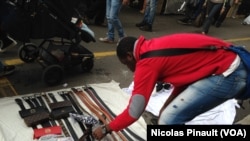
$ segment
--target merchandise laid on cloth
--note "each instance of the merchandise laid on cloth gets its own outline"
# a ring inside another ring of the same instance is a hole
[[[9,97],[0,98],[0,140],[3,141],[79,141],[92,141],[96,140],[92,136],[91,131],[98,125],[108,123],[126,107],[130,96],[125,93],[119,86],[119,83],[112,81],[108,83],[92,84],[70,88],[66,88],[54,91],[21,95]],[[113,141],[146,140],[146,123],[142,117],[139,120],[123,130],[118,132],[113,132],[107,135],[103,140]]]
[[[236,108],[239,108],[239,106],[236,99],[230,99],[222,104],[196,117],[192,120],[186,123],[186,125],[207,125],[226,124],[228,125],[233,124],[236,114]],[[159,91],[157,88],[157,84],[151,96],[147,106],[146,111],[157,117],[162,106],[173,90],[174,87],[170,84],[169,83],[170,87],[160,89]],[[129,95],[131,95],[133,88],[134,84],[132,81],[128,88],[123,88],[124,93],[125,92]]]

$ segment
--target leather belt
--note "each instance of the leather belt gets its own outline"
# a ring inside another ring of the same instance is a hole
[[[82,114],[82,112],[76,103],[71,97],[72,96],[70,96],[68,91],[62,91],[57,93],[65,100],[67,100],[71,101],[72,104],[74,108],[78,114]]]
[[[74,99],[69,95],[69,91],[62,91],[57,93],[65,100],[70,100],[74,108],[76,113],[80,114],[84,114],[83,113],[76,102],[78,101],[74,101]],[[87,126],[89,125],[84,125],[83,122],[77,121],[79,125],[80,126],[82,131],[83,131],[83,134],[85,134],[89,132],[90,131],[86,131],[90,129],[86,129],[86,128],[85,126],[89,127]],[[86,140],[89,141],[93,140],[92,135],[93,134],[89,134],[86,136]]]
[[[94,103],[93,102],[84,92],[80,89],[71,88],[72,90],[81,100],[91,111],[92,112],[100,119],[103,124],[107,124],[113,119],[110,119],[109,115]],[[125,141],[129,140],[120,132],[115,132],[117,133],[112,132],[111,135],[114,140],[119,140],[117,139],[115,134],[117,134],[120,138],[121,140]],[[81,137],[80,139],[85,139]]]
[[[41,108],[44,109],[47,113],[48,111],[49,110],[45,110],[45,109],[38,101],[35,97],[36,96],[29,96],[28,99],[29,97],[30,101],[34,103],[35,108],[43,107]],[[42,127],[51,127],[51,125],[49,121],[50,120],[45,120],[45,121],[41,123]]]
[[[91,91],[86,87],[87,88],[83,88],[94,102],[104,111],[106,111],[106,112],[109,116],[110,119],[114,119],[114,117],[116,117],[111,114],[108,114],[111,112],[107,109],[109,109],[108,106],[107,106],[103,103],[100,102],[102,101],[98,101],[100,100],[96,98],[95,95],[93,95]],[[129,140],[133,140],[134,139],[130,138],[130,136],[126,134],[127,133],[123,130],[119,131]]]
[[[34,94],[34,96],[37,100],[38,99],[39,102],[42,107],[48,111],[49,111],[49,110],[44,101],[42,98],[41,94],[40,93],[38,94]],[[50,125],[55,126],[57,126],[56,122],[52,119],[51,119],[47,122],[50,122]]]
[[[62,91],[57,93],[65,100],[67,100],[71,101],[72,105],[74,108],[76,113],[81,114],[82,114],[82,112],[78,106],[76,104],[74,100],[73,102],[73,100],[70,96],[69,98],[68,91]],[[84,123],[78,122],[80,126],[84,133],[85,129],[85,128],[83,124]]]
[[[71,97],[74,102],[79,108],[79,110],[80,108],[82,112],[83,110],[83,114],[90,115],[92,115],[90,113],[81,106],[76,97],[78,96],[71,91],[67,91],[70,93],[68,93],[69,97]],[[95,139],[93,138],[91,132],[92,134],[92,125],[87,125],[86,124],[87,128],[86,132],[84,132],[83,136],[81,136],[79,140],[82,141],[84,140],[85,141],[87,137],[88,140],[89,134],[93,139],[92,140],[93,140]]]
[[[71,107],[72,105],[72,103],[68,100],[64,100],[66,101],[62,101],[54,103],[50,103],[49,106],[52,110],[55,109],[57,109],[65,107]]]
[[[42,106],[40,104],[34,96],[30,96],[27,98],[29,98],[32,103],[33,101],[33,103],[35,107]]]
[[[19,113],[22,118],[25,117],[29,116],[33,114],[33,112],[29,112],[30,110],[27,110],[24,105],[21,99],[17,98],[16,97],[15,101],[19,106],[21,109],[21,111],[19,111]],[[27,114],[23,114],[21,113],[32,113],[28,115]],[[31,128],[35,129],[37,127],[35,126]],[[25,111],[25,112],[21,112],[23,111]],[[31,111],[32,111],[33,110],[31,110]],[[26,112],[26,111],[27,111],[28,112]]]
[[[23,103],[22,99],[16,98],[15,101],[19,106],[21,109],[19,112],[19,114],[22,118],[34,115],[34,114],[38,113],[37,109],[36,111],[35,108],[26,109]],[[34,129],[38,127],[34,126],[32,128]]]
[[[96,92],[92,87],[84,87],[84,89],[95,102],[100,108],[101,106],[103,110],[107,110],[107,113],[110,113],[110,116],[114,117],[112,118],[116,117],[115,113],[105,104]],[[141,141],[145,140],[139,136],[132,131],[128,128],[125,128],[126,131],[136,139]],[[125,134],[127,133],[122,130],[122,133],[130,140],[134,140],[132,139],[131,139],[129,135]]]
[[[40,112],[45,111],[42,107],[36,108],[32,108],[26,109],[24,105],[22,100],[18,98],[15,99],[15,100],[17,104],[18,104],[21,109],[19,112],[19,114],[22,118],[36,114]]]
[[[57,120],[62,129],[63,132],[66,137],[70,137],[70,135],[63,122],[61,119],[59,119]],[[42,95],[47,103],[47,104],[51,103],[49,99],[49,98],[46,93],[43,93]]]
[[[25,96],[21,98],[26,101],[31,108],[35,108],[35,105],[30,101],[28,96]]]
[[[26,109],[24,105],[23,104],[22,100],[18,98],[15,99],[15,100],[17,104],[18,104],[21,109],[21,111],[25,111]]]
[[[49,113],[47,112],[40,112],[42,113],[32,115],[24,118],[24,120],[27,126],[29,127],[33,127],[35,129],[36,127],[35,126],[39,124],[49,120]]]
[[[21,112],[24,120],[24,121],[28,127],[33,127],[31,128],[36,129],[38,124],[41,124],[43,126],[49,126],[46,124],[42,124],[49,120],[49,115],[48,111],[47,111],[41,107],[36,107],[35,105],[28,96],[25,96],[21,98],[24,99],[28,104],[31,108],[29,110],[30,114],[28,113],[29,114],[25,113],[27,114],[24,113],[28,111],[24,111],[20,112],[21,115]],[[21,100],[18,100],[19,104],[20,104]]]
[[[70,98],[71,96],[72,100],[72,102],[73,100],[76,105],[77,105],[79,109],[81,109],[82,112],[83,110],[83,113],[90,115],[91,115],[88,111],[83,108],[78,101],[75,94],[71,91],[70,90],[68,94]]]
[[[68,117],[65,117],[63,118],[70,132],[71,136],[74,140],[74,141],[78,141],[79,140],[72,126],[67,118]],[[48,94],[54,103],[58,102],[57,101],[53,94],[52,93],[48,93]]]

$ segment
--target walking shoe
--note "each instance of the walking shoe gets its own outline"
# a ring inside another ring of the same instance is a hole
[[[216,22],[215,25],[215,27],[219,28],[221,25],[221,23]]]
[[[114,40],[112,39],[107,38],[109,37],[105,37],[103,38],[99,38],[99,41],[106,43],[114,43]]]
[[[145,9],[143,9],[139,11],[142,15],[143,14],[145,13]]]
[[[7,38],[1,40],[0,47],[0,53],[4,52],[8,49],[15,46],[17,43],[16,41],[8,36],[7,37]]]
[[[150,25],[145,25],[141,27],[139,27],[140,30],[145,31],[152,32],[152,26]]]
[[[188,19],[181,19],[177,21],[179,24],[187,25],[191,25],[192,24],[192,20]]]
[[[135,26],[137,27],[141,27],[146,25],[146,23],[144,22],[139,22],[141,23],[136,23]]]
[[[3,69],[0,73],[0,77],[6,76],[12,74],[15,70],[15,66],[13,65],[5,65]]]

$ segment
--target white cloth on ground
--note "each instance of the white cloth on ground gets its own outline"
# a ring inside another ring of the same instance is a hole
[[[23,119],[19,116],[20,107],[16,104],[15,99],[17,98],[21,98],[21,100],[23,96],[32,96],[35,94],[27,94],[23,95],[19,95],[17,96],[0,98],[0,141],[37,141],[37,139],[33,139],[33,135],[34,131],[31,127],[27,127]],[[91,87],[96,91],[98,95],[103,101],[116,115],[122,112],[126,107],[128,103],[130,96],[125,93],[119,86],[119,83],[112,81],[108,83],[92,84],[87,85]],[[128,127],[131,131],[145,140],[146,140],[146,123],[142,117],[134,123]],[[68,119],[75,131],[78,137],[82,136],[82,132],[77,122],[70,116]],[[57,92],[64,91],[70,91],[72,88],[65,88],[57,90],[43,93],[51,93],[55,96],[58,101],[63,101],[62,97]],[[78,97],[76,97],[81,106],[90,113],[94,115],[81,101]],[[24,101],[23,103],[27,109],[30,106]],[[78,88],[83,90],[83,86],[78,86],[73,88],[79,89]],[[41,124],[37,126],[41,129]],[[133,140],[137,140],[131,136]]]
[[[233,124],[236,114],[236,107],[238,107],[237,100],[234,99],[230,99],[222,104],[200,115],[199,115],[192,120],[186,123],[187,125],[190,124]],[[161,91],[157,92],[155,88],[146,107],[146,111],[151,112],[153,115],[158,116],[161,108],[173,90],[173,87],[172,86],[169,90],[163,89]],[[134,83],[132,82],[127,88],[123,88],[123,89],[126,93],[130,95],[131,94],[133,89]]]

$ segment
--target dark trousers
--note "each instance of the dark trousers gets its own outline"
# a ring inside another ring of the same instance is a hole
[[[6,0],[0,0],[0,38],[1,40],[5,40],[7,39],[7,35],[6,31],[4,31],[2,27],[2,23],[6,20],[7,17],[8,19],[8,14],[9,14],[12,7],[8,4],[4,1]]]
[[[226,18],[227,15],[231,7],[231,6],[229,2],[227,2],[225,6],[224,12],[222,13],[220,13],[220,9],[214,17],[214,23],[216,27],[222,26],[221,25]]]
[[[93,19],[93,18],[95,19],[95,23],[98,24],[102,24],[104,22],[106,13],[106,0],[95,0],[88,9],[86,13],[86,14],[89,19]]]

